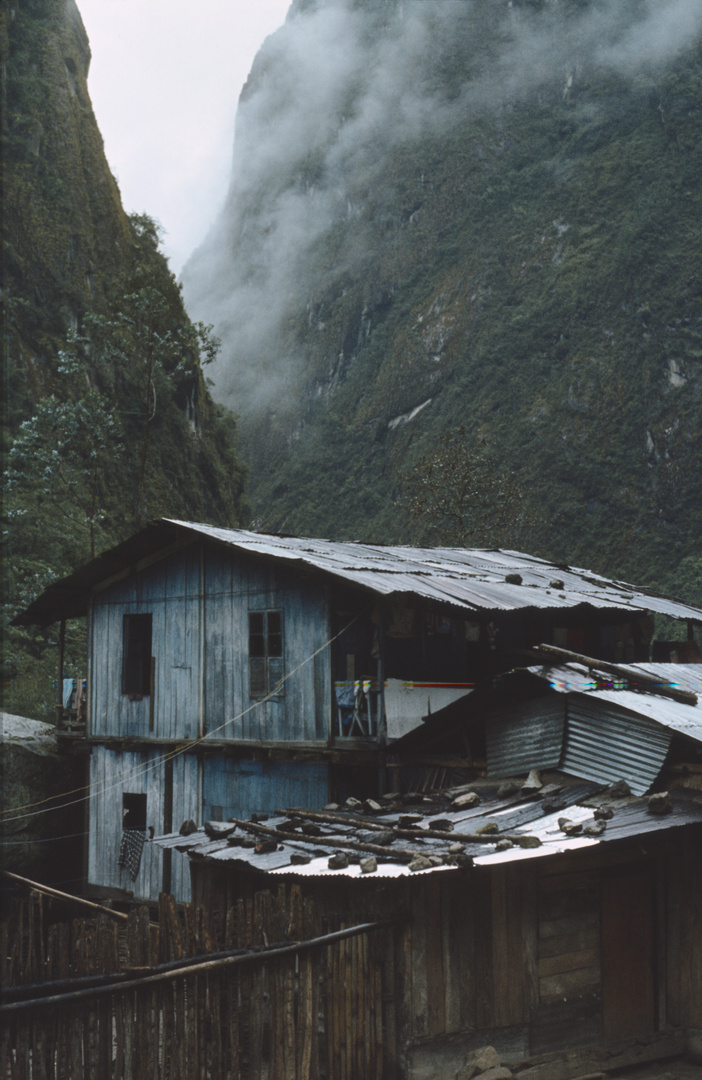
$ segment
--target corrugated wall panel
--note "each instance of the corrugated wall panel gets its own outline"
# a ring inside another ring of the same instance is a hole
[[[583,695],[570,695],[568,699],[566,733],[562,767],[567,772],[599,783],[611,783],[621,779],[626,780],[634,795],[641,795],[648,791],[658,775],[665,759],[672,736],[671,732],[652,721]]]
[[[565,718],[565,699],[554,694],[553,698],[543,698],[518,706],[509,706],[509,715],[492,717],[486,721],[486,740],[488,771],[491,776],[507,776],[527,773],[533,768],[557,768],[560,762],[563,745]]]

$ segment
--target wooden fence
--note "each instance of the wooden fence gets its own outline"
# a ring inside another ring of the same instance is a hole
[[[172,896],[161,895],[157,922],[151,922],[146,906],[134,910],[121,923],[107,916],[46,925],[43,897],[35,893],[23,904],[15,928],[0,927],[0,961],[4,1003],[0,1009],[0,1080],[287,1080],[382,1080],[383,1060],[381,959],[386,931],[371,923],[361,928],[322,925],[313,903],[295,887],[260,893],[231,907],[225,918],[209,920],[204,910],[188,906],[178,911]]]

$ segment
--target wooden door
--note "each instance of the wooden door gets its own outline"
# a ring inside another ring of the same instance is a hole
[[[604,1041],[609,1042],[653,1032],[655,1024],[654,924],[653,879],[649,868],[614,873],[603,878],[601,898],[602,1000]]]

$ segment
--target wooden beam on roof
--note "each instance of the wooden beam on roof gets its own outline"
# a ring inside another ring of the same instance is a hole
[[[697,696],[690,691],[679,689],[663,683],[653,675],[646,674],[627,665],[620,665],[597,659],[547,644],[540,644],[532,647],[532,652],[543,654],[549,658],[582,665],[593,671],[602,671],[636,683],[634,688],[672,699],[684,704],[695,706],[698,702]]]

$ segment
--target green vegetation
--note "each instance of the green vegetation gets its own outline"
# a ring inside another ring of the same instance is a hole
[[[457,432],[443,435],[432,452],[421,457],[404,473],[400,474],[401,502],[409,511],[413,527],[413,542],[429,546],[474,547],[507,546],[518,550],[521,538],[535,523],[535,516],[523,491],[512,475],[501,472],[491,464],[486,444],[472,445],[461,427]]]
[[[512,476],[537,513],[518,541],[525,550],[700,599],[698,566],[702,518],[702,192],[702,141],[702,51],[698,42],[669,67],[620,76],[597,70],[581,71],[565,95],[561,78],[512,103],[468,108],[458,124],[383,152],[367,187],[349,187],[359,215],[336,223],[310,256],[310,281],[330,252],[364,250],[366,258],[335,278],[315,298],[313,325],[304,310],[290,323],[281,353],[306,358],[304,399],[290,431],[262,430],[247,419],[246,452],[252,467],[252,500],[261,526],[287,531],[392,541],[412,539],[415,527],[401,496],[401,476],[440,452],[445,436],[463,426],[472,441],[486,439],[497,475]],[[457,45],[452,64],[470,66]]]
[[[3,178],[5,189],[5,336],[6,405],[2,435],[7,470],[5,551],[6,593],[3,611],[5,709],[40,719],[52,719],[56,670],[56,632],[9,627],[13,615],[50,583],[129,534],[147,519],[167,515],[233,526],[247,513],[242,495],[245,473],[237,455],[235,418],[211,400],[203,371],[219,350],[210,328],[192,323],[185,312],[180,289],[159,249],[159,230],[150,217],[123,213],[117,188],[107,166],[85,86],[90,51],[76,7],[54,0],[34,0],[14,9],[13,19],[3,24],[7,57],[7,103],[3,133]],[[82,627],[75,625],[67,634],[66,675],[85,676],[85,642]]]

